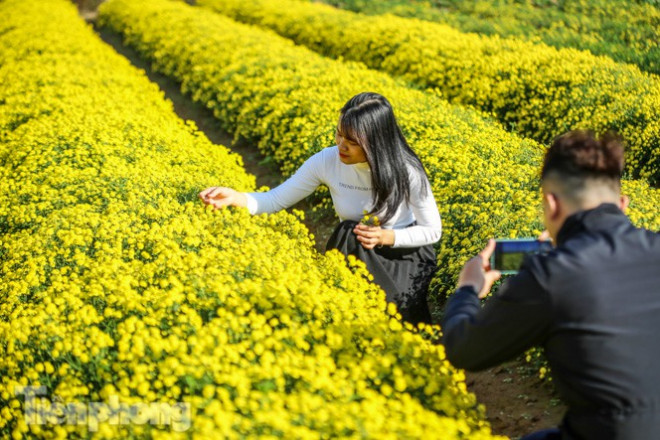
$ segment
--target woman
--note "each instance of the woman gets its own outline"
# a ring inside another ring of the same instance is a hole
[[[396,304],[404,320],[415,323],[432,321],[427,302],[427,289],[436,268],[436,259],[433,245],[441,237],[441,219],[422,163],[407,143],[397,123],[391,106],[385,97],[375,93],[362,93],[351,98],[341,110],[336,135],[336,146],[324,149],[307,160],[292,177],[279,186],[265,193],[242,193],[226,187],[214,187],[203,190],[199,195],[204,202],[218,208],[228,206],[246,207],[253,214],[274,212],[291,206],[312,193],[320,184],[325,184],[329,189],[337,215],[342,220],[328,241],[327,249],[337,249],[346,255],[353,255],[365,262],[376,283],[386,292],[387,300]],[[378,225],[362,224],[361,220],[365,212],[380,219]]]

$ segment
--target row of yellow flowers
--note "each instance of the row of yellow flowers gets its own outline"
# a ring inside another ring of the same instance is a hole
[[[239,0],[199,0],[197,4],[204,5],[238,20],[270,28],[283,35],[326,55],[363,62],[370,67],[403,77],[420,87],[435,89],[452,102],[470,106],[494,115],[506,126],[525,136],[546,143],[559,133],[569,128],[588,128],[600,131],[612,129],[622,133],[629,145],[628,170],[631,177],[647,179],[654,186],[660,185],[660,81],[657,76],[641,72],[636,66],[617,63],[611,59],[572,49],[560,49],[521,40],[463,33],[446,25],[392,16],[366,16],[320,4],[290,0],[257,0],[245,3]]]
[[[565,0],[559,1],[537,0],[445,0],[441,2],[431,2],[420,0],[322,0],[327,4],[371,15],[390,13],[405,17],[413,17],[443,23],[467,32],[514,37],[543,42],[558,48],[569,47],[589,51],[597,55],[606,55],[619,62],[635,64],[642,70],[656,74],[660,73],[660,48],[658,44],[660,32],[657,25],[660,21],[660,3],[656,0]]]
[[[64,0],[6,0],[0,3],[0,204],[0,435],[4,438],[214,438],[421,438],[437,432],[449,439],[492,439],[482,409],[465,389],[464,377],[446,362],[441,346],[430,343],[438,328],[415,332],[403,328],[391,307],[386,311],[384,294],[367,281],[363,265],[347,264],[338,252],[319,255],[299,218],[289,213],[252,217],[244,210],[206,210],[196,198],[199,189],[212,185],[231,185],[243,190],[254,190],[254,177],[245,173],[239,156],[211,143],[190,124],[179,120],[156,86],[100,40],[78,16],[74,5]]]
[[[225,128],[258,144],[263,152],[277,160],[285,174],[290,174],[310,155],[322,148],[331,145],[339,109],[346,100],[356,93],[369,90],[382,93],[391,100],[407,138],[426,166],[443,220],[443,237],[435,288],[442,293],[450,291],[459,266],[483,246],[489,236],[530,236],[539,233],[538,168],[543,149],[538,143],[517,137],[473,111],[451,105],[435,96],[412,89],[380,72],[370,70],[359,64],[330,60],[265,30],[235,22],[225,17],[177,2],[154,0],[141,2],[139,6],[124,0],[111,0],[100,9],[100,24],[122,33],[125,43],[132,46],[153,63],[154,68],[181,81],[183,90],[212,109]],[[641,182],[626,182],[626,190],[632,198],[631,216],[639,224],[660,229],[660,216],[657,211],[660,193]]]

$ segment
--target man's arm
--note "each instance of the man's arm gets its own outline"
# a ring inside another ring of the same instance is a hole
[[[484,369],[508,360],[522,353],[533,345],[541,342],[548,332],[552,317],[552,310],[548,294],[544,291],[530,272],[523,267],[517,275],[507,280],[482,308],[477,293],[472,285],[463,285],[448,300],[442,323],[443,341],[448,359],[456,367],[475,371]]]

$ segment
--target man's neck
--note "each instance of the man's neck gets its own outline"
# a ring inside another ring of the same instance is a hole
[[[565,207],[564,217],[564,221],[569,217],[579,212],[591,210],[596,208],[604,204],[613,204],[621,208],[620,203],[620,196],[616,196],[609,194],[605,196],[597,197],[591,197],[580,202],[576,204],[566,204]]]

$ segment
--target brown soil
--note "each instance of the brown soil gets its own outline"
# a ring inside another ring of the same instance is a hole
[[[551,385],[539,379],[524,361],[519,360],[477,373],[467,373],[467,384],[470,391],[476,394],[478,401],[486,406],[488,419],[495,434],[505,435],[514,439],[536,430],[557,426],[565,409]],[[272,162],[264,162],[264,157],[255,146],[239,142],[233,144],[231,134],[224,132],[210,110],[181,93],[179,83],[152,70],[148,62],[141,59],[133,49],[123,46],[119,35],[102,29],[98,31],[103,40],[128,59],[138,68],[145,70],[150,80],[158,84],[168,98],[173,102],[176,113],[184,120],[193,120],[201,131],[214,143],[229,147],[243,157],[246,170],[257,177],[257,186],[274,187],[282,181],[282,177],[277,168]],[[336,223],[335,218],[319,218],[311,213],[311,206],[304,201],[294,207],[305,212],[305,224],[315,236],[317,248],[322,250]],[[86,13],[85,17],[92,21],[93,13]]]
[[[490,423],[494,433],[508,436],[515,439],[535,431],[558,426],[566,408],[558,397],[554,388],[551,384],[539,378],[536,370],[532,369],[523,359],[514,361],[476,373],[466,373],[466,381],[468,389],[476,395],[479,402],[486,406],[487,418]]]

